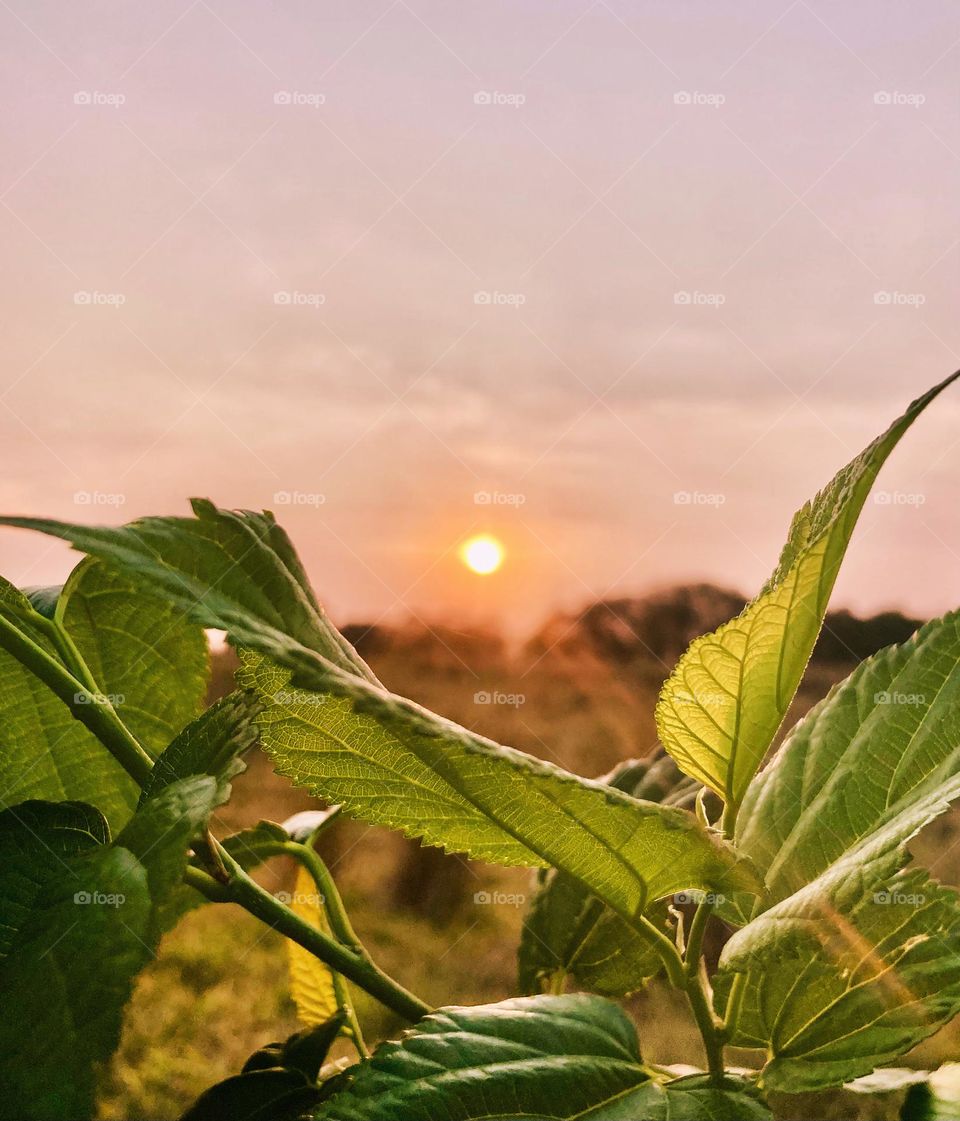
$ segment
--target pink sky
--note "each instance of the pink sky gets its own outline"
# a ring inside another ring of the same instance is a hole
[[[553,608],[703,577],[752,593],[773,567],[791,513],[921,391],[960,365],[956,306],[960,233],[960,12],[955,3],[811,3],[443,2],[261,3],[202,0],[146,5],[8,0],[0,8],[4,137],[0,150],[3,358],[0,375],[1,509],[94,522],[186,510],[186,495],[209,495],[223,505],[273,508],[291,532],[322,597],[339,620],[405,613],[531,623]],[[960,552],[956,499],[960,457],[960,391],[953,389],[908,435],[877,484],[890,501],[868,504],[834,600],[863,612],[893,605],[929,615],[957,605]],[[61,581],[73,560],[59,544],[7,530],[0,539],[0,571],[20,584]],[[494,578],[469,576],[455,557],[464,534],[484,529],[504,539],[509,560]]]

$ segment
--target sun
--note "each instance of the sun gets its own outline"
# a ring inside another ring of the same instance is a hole
[[[504,557],[504,550],[502,544],[495,538],[489,535],[479,535],[469,539],[461,546],[460,555],[463,562],[474,573],[485,575],[495,572],[502,564]]]

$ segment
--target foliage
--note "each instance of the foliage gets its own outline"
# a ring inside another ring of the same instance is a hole
[[[907,842],[960,794],[960,615],[948,615],[863,664],[788,735],[765,769],[761,768],[813,649],[839,567],[873,480],[898,440],[947,382],[924,395],[795,516],[775,574],[741,616],[693,644],[663,689],[657,717],[668,759],[628,765],[593,781],[479,736],[387,691],[322,611],[289,539],[270,514],[226,511],[197,500],[192,518],[145,518],[115,529],[16,517],[1,520],[66,539],[87,555],[62,588],[22,592],[0,583],[0,857],[0,980],[15,1015],[0,1024],[0,1110],[5,1117],[53,1119],[93,1115],[98,1066],[113,1052],[134,980],[184,911],[205,901],[236,903],[288,939],[292,992],[307,1031],[258,1051],[237,1075],[211,1088],[186,1115],[190,1119],[315,1117],[335,1121],[498,1118],[713,1119],[770,1117],[765,1095],[838,1086],[899,1058],[960,1009],[960,921],[955,893],[908,863]],[[335,883],[313,842],[339,811],[481,860],[536,869],[539,889],[526,921],[519,956],[521,997],[491,1005],[431,1009],[378,966],[354,931]],[[636,1029],[615,1002],[657,973],[686,996],[704,1044],[706,1072],[687,1076],[643,1062]],[[279,772],[333,805],[282,824],[264,821],[218,840],[210,819],[257,738]],[[201,714],[207,671],[203,627],[221,628],[242,653],[236,692]],[[368,1051],[352,1000],[358,987],[413,1025],[401,1039]],[[297,862],[295,896],[272,896],[250,873],[272,856]],[[738,926],[711,979],[703,955],[705,931],[719,916]],[[764,1052],[756,1071],[734,1075],[723,1063],[728,1042]],[[341,1035],[356,1051],[356,1063],[322,1063]],[[943,1076],[909,1100],[944,1102]]]

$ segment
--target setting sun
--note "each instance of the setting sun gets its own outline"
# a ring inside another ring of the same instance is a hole
[[[498,569],[503,561],[504,553],[503,547],[497,539],[488,535],[482,535],[471,538],[462,545],[460,552],[461,558],[466,566],[473,572],[484,575],[492,573]]]

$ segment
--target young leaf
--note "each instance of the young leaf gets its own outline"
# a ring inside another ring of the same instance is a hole
[[[128,728],[152,754],[161,751],[200,711],[206,695],[209,666],[207,644],[202,628],[189,621],[179,609],[138,587],[131,578],[96,560],[85,560],[73,570],[58,598],[54,618],[72,639],[102,693],[117,699],[114,704]]]
[[[960,611],[923,626],[907,643],[886,649],[862,664],[792,730],[772,761],[749,788],[738,823],[736,841],[766,875],[767,901],[777,903],[815,878],[843,854],[898,813],[960,773]]]
[[[277,855],[277,846],[291,839],[281,825],[271,821],[262,820],[254,826],[229,836],[222,841],[222,845],[244,870],[249,871],[271,857]]]
[[[194,502],[196,519],[148,518],[117,529],[75,526],[34,519],[0,519],[54,534],[131,571],[132,579],[148,583],[205,625],[226,629],[233,640],[280,661],[313,689],[336,694],[332,700],[293,689],[293,699],[274,696],[291,682],[285,673],[255,659],[243,679],[270,708],[259,717],[264,743],[280,770],[367,820],[400,828],[431,843],[500,863],[553,865],[585,881],[597,895],[630,922],[652,900],[690,887],[718,891],[756,887],[755,878],[725,845],[684,812],[634,800],[518,752],[502,748],[384,691],[353,649],[323,618],[287,537],[268,515],[224,513],[208,502]]]
[[[339,1007],[336,984],[332,970],[312,953],[292,941],[287,940],[291,996],[297,1008],[299,1020],[306,1026],[311,1027],[325,1023],[338,1013]],[[292,910],[305,921],[329,934],[329,928],[321,901],[317,895],[317,886],[304,866],[298,865],[293,898],[290,905]]]
[[[735,974],[744,974],[742,1005],[733,1042],[768,1050],[762,1078],[766,1088],[796,1092],[840,1085],[900,1056],[960,1011],[960,914],[955,893],[933,882],[920,870],[904,872],[907,840],[960,794],[960,774],[918,798],[903,800],[897,813],[813,880],[738,931],[726,946],[714,982],[717,1011],[725,1009]]]
[[[202,774],[228,779],[242,768],[240,758],[256,741],[258,733],[254,719],[258,709],[250,697],[240,692],[235,692],[222,699],[185,727],[158,758],[140,796],[141,805],[166,786],[180,778]]]
[[[860,511],[884,461],[919,414],[958,374],[953,375],[912,403],[891,427],[837,474],[830,484],[795,515],[777,567],[758,597],[737,618],[692,644],[662,689],[656,715],[661,742],[685,772],[709,786],[732,807],[739,807],[747,787],[762,761],[796,691],[819,632],[833,585]]]

